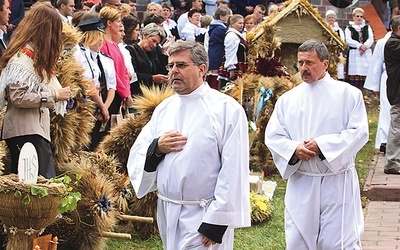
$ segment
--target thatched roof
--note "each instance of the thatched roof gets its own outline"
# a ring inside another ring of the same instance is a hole
[[[279,7],[279,11],[268,16],[264,21],[270,25],[275,26],[278,28],[277,36],[282,38],[282,43],[291,43],[300,44],[307,40],[312,39],[318,40],[325,43],[327,45],[339,46],[341,50],[344,50],[346,44],[322,17],[318,14],[307,0],[290,0],[285,2]],[[256,29],[253,41],[257,39],[261,36],[263,29]],[[316,26],[321,32],[315,30]]]

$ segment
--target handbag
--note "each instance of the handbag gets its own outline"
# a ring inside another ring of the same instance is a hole
[[[129,109],[125,110],[125,115],[123,115],[122,110],[122,106],[120,106],[119,111],[117,114],[111,114],[110,121],[110,125],[111,129],[112,129],[118,126],[123,123],[125,119],[134,119],[134,114],[129,112]]]

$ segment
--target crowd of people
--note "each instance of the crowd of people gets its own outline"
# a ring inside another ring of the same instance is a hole
[[[71,94],[71,89],[61,87],[52,70],[62,48],[61,35],[63,22],[76,27],[82,35],[76,48],[75,58],[84,70],[83,77],[93,83],[87,94],[96,104],[96,124],[92,131],[90,150],[94,150],[111,128],[110,116],[131,108],[134,95],[142,95],[140,86],[163,88],[169,84],[176,94],[159,105],[132,148],[128,163],[128,170],[137,195],[141,197],[154,190],[158,190],[158,224],[165,249],[219,245],[223,249],[233,249],[233,228],[250,226],[248,173],[249,169],[248,129],[245,111],[237,102],[217,91],[246,74],[248,46],[245,35],[262,22],[266,15],[275,11],[278,2],[206,0],[168,1],[151,1],[142,20],[138,17],[136,0],[126,0],[123,4],[119,0],[83,1],[77,11],[74,0],[57,0],[54,6],[46,1],[36,3],[23,20],[20,14],[11,21],[12,11],[19,1],[0,0],[0,52],[2,56],[0,82],[0,107],[8,103],[1,134],[11,151],[12,172],[17,173],[19,150],[25,142],[32,142],[39,150],[39,173],[47,178],[55,177],[50,144],[50,122],[49,109],[55,109],[59,115],[65,114],[65,104]],[[394,89],[390,101],[394,106],[388,147],[391,165],[384,172],[390,174],[400,174],[398,163],[399,148],[394,139],[398,133],[398,87],[392,87],[397,80],[398,45],[400,21],[394,17],[393,30],[372,54],[374,38],[370,25],[365,21],[363,8],[355,8],[352,13],[353,19],[344,30],[336,23],[337,14],[330,9],[325,15],[326,21],[348,46],[347,53],[339,54],[340,58],[347,57],[347,62],[341,60],[337,66],[339,81],[334,80],[326,71],[328,67],[328,50],[321,42],[307,41],[298,49],[298,62],[303,83],[280,98],[266,130],[266,144],[271,151],[278,168],[284,178],[289,178],[285,216],[288,249],[326,247],[357,249],[357,242],[361,236],[363,227],[357,175],[354,169],[355,154],[368,140],[368,127],[362,93],[364,87],[378,91],[381,80],[376,74],[388,57],[390,89]],[[336,185],[339,191],[319,200],[322,191]],[[382,126],[381,142],[386,143],[389,129]],[[332,201],[343,206],[330,208]],[[376,67],[368,67],[372,61],[379,63]],[[388,39],[391,45],[387,50],[384,44]],[[387,112],[380,119],[388,121]],[[345,221],[351,226],[343,229]],[[341,227],[341,234],[334,233]],[[308,203],[311,199],[319,202]]]
[[[189,0],[185,1],[152,1],[148,4],[143,18],[140,18],[136,10],[137,0],[129,0],[122,3],[118,0],[88,1],[81,2],[81,8],[76,10],[73,0],[58,0],[55,5],[63,21],[70,23],[77,26],[86,12],[92,12],[99,13],[104,7],[117,9],[120,13],[119,25],[124,28],[121,36],[123,40],[119,45],[124,55],[125,61],[125,67],[129,70],[131,94],[140,94],[139,82],[148,86],[153,85],[161,86],[167,82],[166,78],[167,72],[165,68],[167,60],[166,52],[171,44],[178,40],[187,40],[199,42],[203,44],[210,58],[210,66],[206,76],[207,80],[212,88],[221,89],[230,81],[238,78],[246,71],[247,55],[246,33],[255,27],[265,18],[268,4],[258,0],[250,1],[246,4],[242,2]],[[144,31],[149,31],[145,27],[151,23],[163,28],[164,33],[161,37],[144,35]],[[236,32],[234,39],[224,39],[231,36],[232,31]],[[119,91],[117,87],[115,98],[119,98]],[[234,23],[228,19],[234,14]],[[118,64],[118,60],[110,55],[114,61]],[[106,39],[105,46],[110,46]],[[126,49],[131,53],[124,53]],[[119,72],[116,72],[118,81]],[[238,21],[243,24],[238,26]],[[118,32],[116,27],[114,32]]]

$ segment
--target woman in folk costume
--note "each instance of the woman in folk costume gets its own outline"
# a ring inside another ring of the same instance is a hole
[[[201,27],[200,24],[201,15],[200,11],[196,9],[193,9],[188,12],[188,18],[189,22],[187,22],[181,32],[181,34],[180,38],[183,40],[191,41],[195,41],[197,36],[201,34],[205,34],[206,30],[207,29]]]
[[[345,35],[346,43],[348,46],[348,55],[346,69],[347,69],[347,73],[345,81],[358,88],[362,90],[368,70],[369,64],[372,58],[372,52],[371,47],[374,41],[373,32],[371,28],[364,19],[364,10],[360,8],[355,8],[352,13],[353,19],[345,29]]]
[[[335,12],[333,10],[329,10],[325,13],[325,17],[326,21],[331,27],[338,35],[344,42],[345,40],[345,35],[342,29],[341,29],[336,21],[337,16]],[[343,55],[341,52],[339,56],[339,61],[337,65],[337,69],[338,73],[337,72],[338,78],[338,80],[344,80],[344,66],[343,59],[344,61]]]
[[[109,107],[114,99],[116,86],[116,80],[115,71],[112,59],[107,56],[104,63],[101,62],[100,55],[106,57],[98,52],[104,43],[104,25],[101,18],[100,19],[96,13],[86,13],[83,17],[78,26],[82,33],[79,50],[77,54],[77,58],[85,70],[84,76],[88,79],[92,80],[93,84],[93,88],[90,95],[97,105],[96,123],[92,131],[90,149],[93,151],[97,146],[101,140],[108,132],[110,128],[109,117]]]
[[[224,40],[225,52],[225,60],[223,68],[220,72],[219,78],[220,84],[219,89],[224,86],[227,82],[241,78],[246,71],[247,67],[247,61],[248,45],[244,38],[243,39],[242,33],[244,26],[244,17],[238,14],[234,14],[229,18],[228,23],[228,27],[229,27]]]
[[[163,27],[166,33],[166,40],[169,40],[173,38],[174,36],[177,41],[179,38],[179,36],[177,28],[177,23],[173,20],[169,17],[171,17],[172,9],[172,5],[167,2],[163,2],[161,3],[162,9],[161,16],[164,18]]]
[[[24,143],[29,142],[35,146],[38,155],[39,167],[39,174],[47,178],[55,177],[55,173],[50,142],[50,109],[61,115],[66,114],[66,104],[71,92],[68,86],[63,89],[52,71],[62,49],[62,20],[50,3],[39,3],[34,5],[15,31],[11,39],[10,45],[4,54],[0,63],[1,74],[0,79],[0,108],[4,107],[7,100],[7,108],[3,122],[2,137],[6,142],[11,152],[11,173],[17,173],[19,153]]]

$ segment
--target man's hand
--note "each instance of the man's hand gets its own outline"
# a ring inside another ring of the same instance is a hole
[[[207,247],[217,244],[215,242],[208,238],[209,237],[204,236],[203,240],[202,241],[202,242],[206,248]]]
[[[316,156],[318,154],[312,150],[307,148],[305,143],[301,143],[303,144],[298,145],[295,151],[295,154],[299,160],[306,161],[307,161]]]
[[[307,140],[303,142],[305,143],[304,144],[306,148],[314,152],[315,152],[316,155],[319,155],[321,153],[319,148],[316,142],[314,141],[316,140]]]
[[[156,151],[157,154],[166,154],[172,152],[179,152],[183,150],[183,146],[185,145],[187,141],[187,137],[184,136],[177,131],[172,131],[174,132],[167,132],[160,136],[155,152]]]

